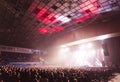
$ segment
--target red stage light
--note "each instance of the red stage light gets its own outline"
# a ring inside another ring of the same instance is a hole
[[[44,8],[43,9],[39,11],[39,13],[35,16],[43,22],[47,24],[49,24],[54,21],[56,21],[56,19],[55,14],[51,12],[51,11]]]
[[[75,22],[82,22],[88,19],[90,17],[88,16],[85,16],[81,17],[75,20]]]
[[[91,0],[89,1],[88,1],[80,5],[80,9],[85,13],[91,14],[95,13],[93,12],[98,9],[97,6],[94,5],[98,5],[94,2],[97,0]],[[89,14],[88,16],[83,16],[79,18],[76,19],[75,22],[82,22],[90,18]]]
[[[88,1],[80,5],[81,10],[84,12],[89,13],[94,13],[92,12],[98,9],[97,6],[94,6],[98,4],[92,2],[94,2],[97,0],[90,0],[92,1]]]
[[[41,16],[48,10],[44,8],[37,14],[37,18],[41,17]]]
[[[53,13],[49,15],[42,21],[49,24],[50,23],[57,20],[55,19],[57,18],[55,18]]]
[[[62,26],[58,26],[60,27],[55,27],[53,30],[53,32],[58,32],[64,29],[63,28]]]
[[[44,34],[49,33],[50,29],[48,28],[44,28],[46,27],[42,28],[39,28],[38,31],[42,34]]]

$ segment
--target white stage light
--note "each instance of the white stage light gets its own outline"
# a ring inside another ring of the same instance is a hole
[[[103,36],[98,36],[97,39],[99,40],[103,40],[108,38],[110,36],[108,35],[101,35]]]
[[[104,62],[104,49],[102,47],[101,50],[102,59]]]
[[[99,62],[94,59],[97,58],[98,58],[98,52],[97,54],[98,50],[99,49],[95,50],[97,49],[93,47],[96,46],[90,42],[89,43],[85,43],[80,45],[78,45],[78,49],[76,46],[74,50],[74,45],[73,47],[74,51],[73,49],[71,53],[70,49],[72,46],[69,48],[68,46],[62,45],[62,47],[60,47],[60,50],[57,57],[56,56],[56,61],[59,62],[60,65],[67,66],[87,66],[91,67],[96,66],[101,66],[101,59]],[[101,50],[100,48],[100,52],[103,52],[102,48]]]
[[[95,56],[96,52],[96,50],[92,49],[92,51],[91,49],[89,53],[91,53],[91,56]]]
[[[63,47],[65,48],[61,48],[60,51],[61,52],[65,52],[69,51],[69,48],[67,47]]]
[[[87,53],[86,50],[81,50],[80,53],[80,55],[85,55]]]
[[[92,48],[93,46],[93,44],[92,43],[88,43],[87,46],[88,48]]]
[[[64,52],[64,48],[62,48],[61,47],[60,52]]]
[[[64,45],[63,45],[59,46],[63,48],[68,47]]]
[[[104,49],[102,47],[101,49],[101,53],[103,54],[104,53]]]
[[[80,49],[85,49],[85,45],[83,43],[80,47]]]
[[[96,50],[92,49],[91,52],[91,54],[96,54]]]
[[[58,18],[56,19],[62,21],[64,23],[71,21],[71,19],[65,16],[59,14],[54,17]]]
[[[96,62],[95,62],[97,66],[102,67],[102,63],[97,59],[96,58]]]
[[[67,47],[63,49],[66,51],[69,51],[69,48]]]

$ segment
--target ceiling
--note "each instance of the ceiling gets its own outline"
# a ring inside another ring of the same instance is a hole
[[[120,10],[120,0],[0,0],[0,45],[4,45],[21,47],[32,48],[36,48],[48,46],[50,43],[48,42],[53,42],[54,38],[58,35],[65,32],[70,31],[77,28],[80,28],[80,26],[83,26],[90,23],[92,20],[92,22],[100,19],[105,17],[106,15],[102,14]]]

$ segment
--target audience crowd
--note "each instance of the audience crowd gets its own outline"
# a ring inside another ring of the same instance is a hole
[[[0,82],[108,82],[108,80],[112,77],[114,73],[119,72],[120,72],[118,69],[110,67],[109,68],[107,67],[85,67],[81,68],[77,67],[71,68],[53,67],[41,68],[27,68],[11,66],[1,66],[0,69]]]

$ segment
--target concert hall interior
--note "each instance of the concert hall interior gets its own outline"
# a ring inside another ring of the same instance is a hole
[[[112,80],[115,76],[120,75],[120,0],[0,0],[0,82],[118,82]]]

